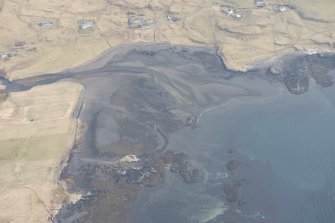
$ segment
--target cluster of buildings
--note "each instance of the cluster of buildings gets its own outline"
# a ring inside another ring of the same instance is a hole
[[[289,7],[285,5],[273,5],[273,10],[277,13],[284,12],[289,10]],[[255,0],[255,3],[256,7],[265,7],[266,5],[266,4],[265,0]]]
[[[287,6],[283,5],[275,5],[274,7],[274,11],[277,13],[288,11],[289,9]]]
[[[239,9],[234,8],[229,6],[221,6],[221,11],[228,16],[232,17],[233,18],[238,20],[243,18],[245,15],[245,13]]]
[[[10,48],[5,51],[0,52],[0,61],[5,61],[10,59],[19,54],[21,54],[27,51],[31,51],[36,49],[37,46],[36,43],[28,44],[24,41],[15,41],[14,45],[10,47]]]
[[[235,8],[231,6],[223,5],[221,5],[221,12],[230,17],[231,17],[236,20],[240,20],[244,18],[249,12],[249,10],[245,8]],[[255,0],[255,6],[259,8],[261,8],[265,7],[277,13],[284,12],[289,10],[289,6],[283,5],[276,5],[266,4],[265,0]]]
[[[0,51],[0,61],[4,61],[8,60],[13,57],[17,55],[26,51],[36,50],[38,42],[28,44],[24,41],[15,41],[14,45],[10,47],[7,51]],[[35,28],[42,29],[48,29],[53,27],[57,23],[54,21],[44,20],[40,20],[42,21],[34,22],[33,26],[35,26]]]

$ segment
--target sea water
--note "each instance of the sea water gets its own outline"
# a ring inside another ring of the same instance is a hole
[[[321,88],[313,84],[309,91],[302,95],[294,95],[287,93],[268,96],[264,95],[259,97],[231,101],[228,105],[209,111],[202,115],[197,128],[193,130],[186,129],[171,137],[169,149],[177,151],[183,151],[189,154],[192,164],[203,170],[203,178],[202,182],[189,185],[184,184],[178,175],[168,174],[166,183],[158,187],[146,189],[134,203],[134,222],[172,222],[176,223],[199,222],[207,222],[215,217],[231,222],[237,222],[306,223],[335,223],[335,88]],[[223,190],[224,184],[228,182],[240,182],[237,187],[238,197],[236,201],[229,203]],[[233,171],[227,170],[227,163],[232,160],[238,162],[238,167]]]

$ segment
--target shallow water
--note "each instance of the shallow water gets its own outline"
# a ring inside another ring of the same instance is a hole
[[[273,85],[272,96],[265,98],[258,97],[234,101],[228,105],[205,113],[200,119],[198,127],[194,130],[183,130],[172,136],[170,149],[187,152],[193,159],[194,164],[204,171],[204,181],[198,184],[185,186],[177,176],[171,175],[164,186],[146,189],[136,201],[133,206],[134,214],[133,222],[206,222],[215,217],[226,221],[245,222],[308,222],[329,223],[334,222],[335,199],[335,161],[335,88],[321,88],[313,85],[308,93],[298,96],[284,93],[273,97],[273,92],[280,92],[279,86]],[[238,189],[238,197],[236,202],[228,203],[222,189],[226,182],[240,182]],[[232,160],[238,161],[238,167],[232,171],[227,170],[227,163]],[[263,86],[266,90],[270,86]]]

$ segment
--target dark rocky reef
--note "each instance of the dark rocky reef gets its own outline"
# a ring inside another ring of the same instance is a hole
[[[331,87],[334,83],[334,77],[329,74],[331,70],[335,69],[335,56],[330,54],[315,54],[313,55],[291,55],[284,58],[282,62],[277,62],[268,68],[267,74],[271,77],[278,80],[283,82],[289,91],[294,94],[302,94],[308,91],[310,83],[310,78],[314,79],[316,83],[323,87]]]
[[[227,182],[224,183],[222,189],[225,195],[225,199],[230,203],[232,203],[237,202],[238,206],[243,206],[244,202],[243,199],[240,198],[240,194],[239,192],[240,188],[246,180],[247,179],[238,179],[240,180],[235,179],[234,180]]]
[[[165,171],[169,170],[170,172],[175,173],[181,176],[185,183],[195,183],[202,179],[200,171],[189,164],[187,154],[168,150],[161,153],[159,152],[144,156],[138,160],[126,162],[121,158],[116,156],[113,160],[107,161],[102,161],[91,159],[82,159],[80,163],[80,170],[74,177],[72,182],[74,183],[73,187],[77,190],[80,188],[84,193],[81,199],[75,203],[63,202],[62,208],[54,218],[54,222],[60,223],[66,222],[70,219],[79,220],[83,217],[89,214],[91,206],[100,205],[108,197],[118,196],[110,194],[116,193],[116,190],[120,190],[119,193],[124,193],[128,191],[130,194],[137,190],[141,186],[153,187],[163,183],[165,179]],[[123,197],[124,200],[130,199],[128,195]],[[117,201],[107,201],[112,203]],[[107,220],[111,217],[107,215]]]
[[[229,170],[231,172],[237,169],[239,164],[238,161],[234,160],[230,160],[226,165],[228,171]]]
[[[199,169],[192,166],[188,161],[187,156],[186,154],[181,152],[176,152],[168,151],[164,153],[162,157],[165,163],[170,166],[170,170],[171,172],[179,174],[183,179],[185,183],[194,183],[198,182],[202,179],[202,175]]]
[[[122,161],[122,158],[115,158],[114,160],[106,161],[102,161],[91,159],[81,159],[79,171],[75,177],[76,187],[86,189],[91,187],[91,182],[95,180],[110,181],[116,184],[120,183],[121,181],[130,184],[136,184],[144,186],[156,186],[164,182],[164,177],[167,166],[172,173],[178,174],[184,179],[185,183],[194,183],[200,181],[200,172],[197,168],[193,168],[188,161],[188,156],[184,153],[167,150],[162,153],[158,152],[140,157],[138,161],[132,161],[126,162]]]

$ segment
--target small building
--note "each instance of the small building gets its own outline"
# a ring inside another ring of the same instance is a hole
[[[94,22],[90,20],[81,20],[79,23],[80,29],[84,30],[86,29],[93,28],[94,26]]]
[[[131,28],[139,28],[148,27],[154,25],[154,20],[152,19],[143,19],[145,18],[131,16],[131,17],[128,18],[128,26]]]
[[[235,9],[234,8],[227,6],[221,6],[221,11],[227,15],[233,15],[235,12],[234,13]]]
[[[289,8],[287,6],[283,5],[275,5],[274,7],[274,11],[277,13],[288,11]]]
[[[95,22],[92,20],[80,20],[79,23],[79,32],[82,33],[90,33],[94,32],[95,28]]]
[[[241,19],[242,17],[242,15],[237,13],[233,16],[237,19]]]
[[[263,0],[255,0],[255,3],[257,7],[264,7],[265,5],[265,1]]]
[[[41,29],[46,29],[50,28],[54,26],[54,22],[50,21],[41,21],[37,23],[37,26]]]
[[[128,18],[128,26],[131,28],[139,28],[143,27],[144,21],[144,19],[142,18],[137,18],[133,16],[132,16]]]
[[[0,53],[0,60],[8,60],[10,56],[9,53],[1,52]]]
[[[177,17],[172,15],[167,15],[166,17],[169,21],[174,22],[178,21],[179,20],[181,19]]]

